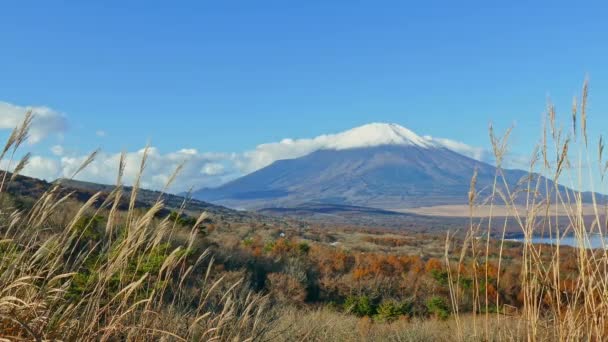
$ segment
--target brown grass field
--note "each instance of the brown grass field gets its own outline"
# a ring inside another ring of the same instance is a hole
[[[493,205],[485,204],[483,205],[475,205],[471,213],[469,205],[443,205],[424,207],[398,209],[389,209],[398,212],[409,213],[437,217],[474,217],[478,218],[499,217],[514,217],[517,212],[522,213],[526,212],[526,205]],[[553,204],[549,206],[549,211],[555,215],[560,216],[568,216],[572,208],[560,205]],[[595,215],[595,210],[593,204],[583,204],[581,209],[584,216],[591,216]]]

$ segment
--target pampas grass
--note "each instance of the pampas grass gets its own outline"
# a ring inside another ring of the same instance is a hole
[[[519,226],[524,239],[521,257],[521,298],[523,305],[519,314],[518,328],[528,341],[552,340],[569,341],[589,340],[593,341],[608,339],[608,255],[605,247],[595,250],[587,249],[592,234],[598,234],[602,240],[606,232],[606,206],[598,202],[594,192],[591,196],[594,214],[591,220],[583,215],[583,193],[560,188],[557,183],[571,184],[571,188],[581,188],[584,178],[589,178],[588,183],[593,184],[590,158],[591,154],[597,156],[600,173],[599,181],[603,182],[606,170],[602,160],[604,145],[603,138],[599,137],[597,154],[589,149],[589,141],[587,129],[588,107],[588,82],[584,81],[580,104],[574,99],[571,114],[571,133],[566,134],[559,126],[555,108],[552,104],[548,105],[547,116],[540,145],[535,150],[530,166],[530,175],[521,182],[522,188],[511,189],[504,178],[502,168],[506,147],[505,139],[496,139],[491,128],[490,136],[498,168],[497,181],[488,201],[492,203],[501,202],[511,208],[514,215],[509,218]],[[490,236],[498,235],[501,239],[496,283],[500,284],[500,272],[505,235],[505,227],[502,232],[492,232],[491,217],[485,231],[479,231],[480,224],[472,219],[467,238],[460,248],[461,255],[467,255],[480,272],[473,271],[476,297],[471,308],[473,319],[485,321],[485,328],[474,331],[474,335],[481,340],[490,340],[494,332],[489,323],[495,320],[512,321],[509,317],[503,316],[505,309],[497,292],[494,299],[486,287],[479,284],[489,284],[488,267]],[[532,244],[532,238],[538,235],[546,235],[557,240],[567,235],[574,235],[578,244],[575,255],[576,271],[574,275],[561,273],[564,251],[559,244],[552,246]],[[446,266],[449,271],[450,284],[449,288],[455,320],[459,323],[461,304],[459,295],[461,291],[458,280],[465,257],[461,256],[456,266],[447,256],[452,244],[449,234],[446,243]],[[475,176],[473,176],[469,196],[471,211],[475,206]],[[456,324],[457,336],[461,341],[466,331],[461,324]],[[560,220],[557,209],[553,213],[552,208],[563,208],[567,218]],[[488,238],[484,242],[469,237],[484,235]],[[490,301],[496,303],[496,313],[492,313],[489,306]],[[541,155],[542,163],[538,164],[538,150]],[[549,179],[539,177],[538,173],[547,175]],[[525,211],[517,205],[523,201]],[[571,156],[573,150],[578,153],[575,157]]]
[[[587,177],[592,185],[591,156],[596,156],[601,184],[608,168],[604,155],[604,140],[601,136],[597,143],[598,152],[589,151],[590,141],[587,130],[589,85],[585,80],[579,102],[574,98],[568,130],[559,126],[555,106],[548,104],[541,141],[532,154],[528,176],[522,179],[517,188],[511,188],[502,170],[509,144],[510,128],[499,137],[490,125],[489,133],[497,168],[491,191],[477,189],[477,171],[472,176],[468,193],[470,218],[464,238],[447,233],[444,254],[452,316],[449,320],[410,320],[404,317],[394,322],[382,323],[315,306],[295,307],[277,305],[270,309],[267,297],[251,291],[239,272],[219,272],[209,250],[198,250],[199,228],[208,216],[203,212],[188,231],[176,223],[187,205],[185,201],[174,216],[158,217],[163,208],[162,195],[146,210],[136,208],[137,196],[149,149],[144,149],[138,175],[129,196],[125,198],[122,182],[125,166],[125,153],[119,159],[115,188],[105,197],[99,192],[77,206],[57,181],[27,209],[17,209],[3,203],[0,209],[0,340],[137,341],[201,341],[308,340],[482,341],[523,340],[597,341],[608,339],[608,253],[606,249],[590,250],[586,248],[592,234],[598,234],[603,240],[608,224],[607,206],[592,193],[593,216],[584,217],[583,194],[559,187],[558,182],[572,184],[572,188],[580,188]],[[520,308],[505,306],[498,291],[491,291],[489,284],[501,285],[506,231],[510,222],[518,225],[524,238],[520,258]],[[29,112],[22,123],[13,130],[0,154],[0,158],[13,172],[4,171],[0,177],[0,197],[31,159],[28,153],[13,166],[18,149],[27,138],[33,117]],[[562,247],[532,244],[535,235],[547,235],[555,240],[571,234],[580,243],[573,254]],[[506,218],[491,216],[496,205],[506,205],[513,216]],[[480,203],[490,208],[490,218],[475,218],[475,210]],[[564,273],[563,264],[565,255],[572,255],[575,272]],[[471,284],[472,298],[461,286],[466,277],[465,270],[472,274]],[[95,150],[77,170],[73,177],[90,165],[97,155]],[[500,240],[497,257],[490,247],[495,237]],[[164,191],[180,172],[181,164],[170,177]],[[128,202],[127,211],[119,211],[119,202]],[[491,261],[497,261],[497,274],[490,270]]]
[[[3,339],[40,341],[47,340],[95,341],[128,340],[139,341],[162,340],[166,341],[231,340],[244,341],[258,339],[267,327],[264,319],[266,298],[243,289],[240,282],[232,283],[220,296],[212,295],[224,279],[214,276],[213,260],[208,251],[199,251],[194,248],[199,226],[206,216],[201,215],[184,243],[179,244],[171,238],[178,226],[168,218],[158,219],[157,215],[163,206],[161,199],[145,211],[135,209],[138,181],[132,189],[127,213],[118,211],[118,204],[123,195],[121,182],[124,166],[124,156],[117,167],[118,172],[116,189],[100,204],[100,192],[94,195],[78,208],[70,220],[61,226],[54,226],[49,219],[63,209],[72,194],[63,194],[59,184],[55,184],[37,200],[31,209],[21,211],[7,207],[0,208],[0,335]],[[33,116],[28,112],[23,123],[13,131],[0,157],[9,156],[9,167],[18,148],[27,137]],[[8,170],[1,177],[0,192],[16,177],[8,177]],[[78,169],[74,175],[86,168],[94,159],[97,152],[93,152]],[[93,230],[97,216],[106,218],[103,229]],[[28,162],[28,154],[15,167],[14,174],[19,173]],[[139,179],[145,167],[147,153],[143,152]]]

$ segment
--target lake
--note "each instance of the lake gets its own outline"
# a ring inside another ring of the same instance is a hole
[[[578,247],[579,243],[577,239],[573,236],[567,236],[560,239],[551,238],[547,237],[532,237],[532,243],[539,244],[557,244],[558,239],[561,246],[567,246]],[[595,249],[597,248],[601,248],[604,246],[608,246],[608,237],[604,237],[604,244],[602,244],[602,237],[596,234],[588,236],[589,240],[587,244],[587,248]],[[509,239],[512,241],[524,242],[524,237]]]

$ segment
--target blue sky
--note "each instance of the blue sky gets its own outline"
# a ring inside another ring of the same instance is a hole
[[[452,139],[474,146],[488,146],[487,128],[490,121],[501,130],[515,124],[513,153],[527,153],[538,138],[546,98],[549,94],[567,117],[572,96],[577,95],[586,73],[591,79],[591,135],[598,134],[607,124],[608,67],[604,66],[608,48],[604,41],[608,34],[607,7],[600,2],[504,2],[499,7],[492,2],[378,1],[230,1],[130,2],[24,1],[3,3],[0,13],[0,41],[3,47],[0,57],[0,101],[20,106],[44,106],[65,115],[65,124],[59,136],[52,134],[30,148],[48,158],[51,146],[62,146],[64,155],[79,156],[99,146],[108,153],[139,150],[149,139],[162,155],[188,148],[198,152],[242,153],[262,144],[288,138],[307,138],[340,131],[371,122],[396,122],[420,134]]]

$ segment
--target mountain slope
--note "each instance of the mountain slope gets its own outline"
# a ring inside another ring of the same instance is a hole
[[[232,207],[254,209],[273,207],[296,207],[309,202],[390,209],[451,204],[468,204],[468,193],[472,176],[477,169],[476,189],[486,196],[492,187],[497,170],[494,166],[465,156],[449,149],[431,138],[421,137],[406,128],[393,124],[370,124],[338,134],[321,137],[320,149],[299,158],[277,161],[266,167],[214,189],[202,189],[193,193],[194,198]],[[521,181],[529,176],[528,172],[517,170],[503,170],[505,179],[511,190],[515,189]],[[539,192],[543,193],[545,184],[553,188],[552,182],[543,178]],[[588,200],[591,194],[584,194],[584,200]],[[560,191],[566,191],[565,187],[559,186]],[[519,198],[526,197],[524,192]]]
[[[70,199],[79,202],[87,202],[96,192],[101,192],[98,201],[93,205],[97,206],[101,204],[113,190],[115,186],[65,179],[59,179],[52,183],[35,178],[19,175],[13,178],[11,173],[7,173],[7,181],[2,193],[7,195],[18,210],[30,207],[55,185],[59,185],[58,196],[63,196],[71,194]],[[135,207],[145,209],[151,207],[159,197],[163,200],[164,207],[157,215],[161,217],[168,215],[172,211],[177,211],[183,206],[185,214],[197,217],[204,211],[216,219],[220,219],[232,222],[278,222],[277,218],[266,217],[253,212],[239,211],[193,199],[187,199],[183,197],[170,194],[162,194],[157,191],[139,189]],[[127,210],[131,187],[125,186],[123,195],[118,207],[119,210]],[[6,196],[2,196],[1,200],[8,200]],[[0,170],[0,175],[4,174],[4,170]]]
[[[341,150],[320,150],[300,158],[278,161],[267,167],[215,189],[207,189],[194,193],[194,197],[222,204],[252,208],[270,206],[288,206],[310,201],[384,208],[391,208],[445,204],[466,203],[469,186],[474,170],[478,169],[478,184],[483,187],[491,184],[494,178],[495,168],[490,165],[469,158],[442,147],[432,147],[384,145],[372,147]],[[509,182],[514,183],[527,174],[522,171],[506,171]]]
[[[186,211],[195,212],[205,212],[217,214],[244,215],[247,213],[239,212],[217,205],[194,199],[186,199],[186,197],[175,195],[168,193],[162,193],[158,191],[143,189],[139,188],[137,195],[137,201],[147,206],[153,205],[159,197],[162,198],[165,207],[172,210],[178,210],[183,204]],[[64,178],[57,180],[64,188],[87,192],[92,194],[98,192],[109,193],[116,187],[113,185],[109,185]],[[132,187],[128,186],[124,186],[124,197],[128,199],[131,193]]]
[[[492,166],[457,153],[428,138],[420,137],[410,130],[394,124],[369,124],[336,135],[322,136],[321,149],[299,158],[277,161],[266,167],[217,188],[198,190],[192,195],[196,198],[234,207],[255,208],[293,206],[312,201],[325,203],[385,208],[393,208],[466,203],[469,184],[475,169],[478,173],[478,189],[492,185],[496,169]],[[515,184],[528,173],[523,171],[507,170],[505,174],[509,184]]]

